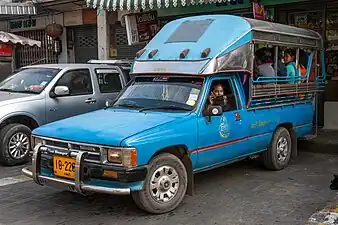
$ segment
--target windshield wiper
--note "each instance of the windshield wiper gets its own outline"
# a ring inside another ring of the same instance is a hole
[[[38,94],[37,92],[28,90],[23,90],[25,91],[17,91],[15,92],[21,93],[25,93]]]
[[[191,111],[191,110],[184,107],[177,106],[171,105],[166,105],[168,106],[163,106],[153,107],[143,108],[138,111],[141,112],[147,110],[162,109],[177,110]]]
[[[119,107],[132,108],[142,108],[142,107],[136,104],[115,104],[117,105],[112,105],[108,107],[105,108],[115,107]]]
[[[0,88],[0,91],[13,92],[17,92],[12,89],[4,88]]]
[[[0,91],[3,91],[17,93],[26,93],[39,94],[36,92],[28,90],[18,91],[11,89],[5,88],[1,88]]]

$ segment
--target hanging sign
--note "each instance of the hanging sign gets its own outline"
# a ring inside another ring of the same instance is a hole
[[[21,20],[11,21],[9,22],[9,26],[11,30],[15,29],[28,28],[32,28],[36,27],[36,19],[28,19],[26,20]]]
[[[242,5],[244,4],[244,0],[230,0],[228,1],[220,1],[222,2],[218,1],[216,3],[216,7],[226,6],[237,5]],[[210,1],[210,3],[212,3],[215,1]]]
[[[125,16],[125,22],[127,34],[128,42],[129,45],[133,45],[150,41],[155,35],[158,31],[159,29],[158,22],[157,11],[152,11],[150,12],[140,13],[128,15]]]
[[[253,4],[253,9],[254,19],[263,20],[265,20],[265,13],[264,6],[260,4],[261,3],[254,1],[256,2],[251,3]]]

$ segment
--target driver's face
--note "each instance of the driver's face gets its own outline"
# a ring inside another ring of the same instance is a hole
[[[223,96],[224,94],[223,87],[221,85],[217,85],[213,91],[213,93],[214,93],[216,97]]]

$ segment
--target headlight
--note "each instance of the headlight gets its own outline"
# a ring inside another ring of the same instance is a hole
[[[32,148],[33,150],[35,146],[39,144],[43,144],[43,140],[41,138],[33,137],[32,136],[32,141],[31,146],[32,144]]]
[[[118,164],[122,164],[122,151],[120,150],[108,149],[107,156],[107,160],[112,163]]]
[[[120,148],[118,149],[108,149],[107,152],[107,161],[112,163],[122,165],[125,167],[133,167],[137,166],[137,153],[135,148]]]

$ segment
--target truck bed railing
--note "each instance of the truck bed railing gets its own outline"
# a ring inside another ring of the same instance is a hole
[[[287,77],[277,77],[262,77],[255,80],[252,77],[251,80],[250,97],[247,106],[249,108],[258,108],[271,107],[283,105],[295,104],[312,102],[317,93],[324,91],[325,85],[325,81],[321,77],[317,77],[316,81],[309,82],[308,80],[302,79],[300,77],[296,77],[296,83],[290,83],[290,79],[286,81]]]

